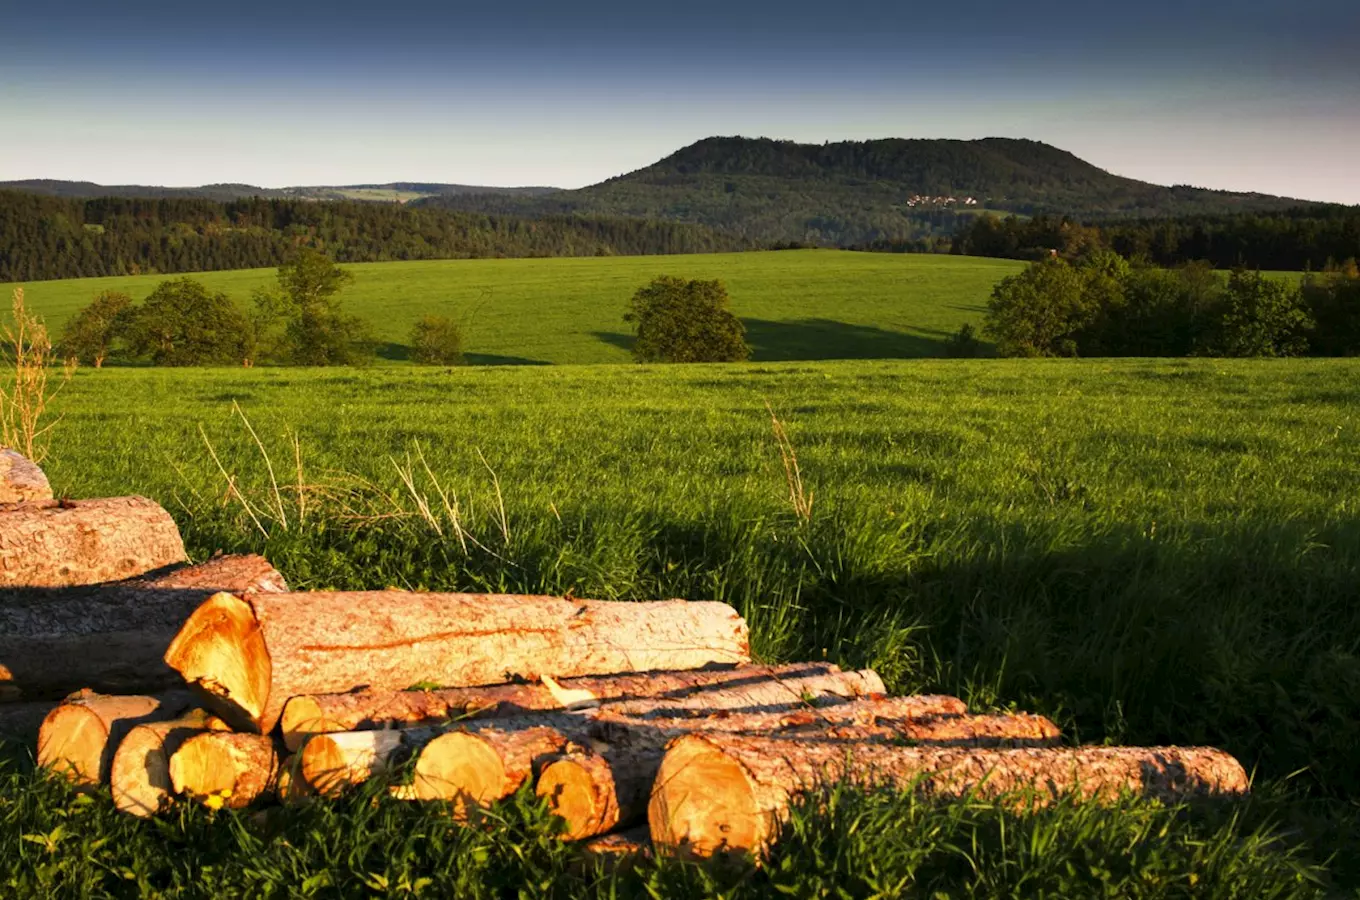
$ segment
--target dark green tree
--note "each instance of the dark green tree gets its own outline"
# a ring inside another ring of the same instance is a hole
[[[144,302],[129,313],[126,336],[133,356],[164,366],[240,365],[253,357],[255,338],[250,321],[225,293],[212,293],[201,283],[188,277],[163,281]]]
[[[1238,357],[1273,357],[1294,356],[1306,352],[1308,346],[1307,333],[1315,326],[1299,290],[1281,281],[1265,277],[1261,273],[1236,270],[1230,276],[1224,298],[1222,317],[1210,348],[1215,355]]]
[[[371,358],[373,342],[367,326],[361,319],[343,312],[337,295],[354,277],[314,248],[301,248],[289,262],[278,268],[277,290],[255,292],[255,324],[267,349],[283,361],[295,365],[322,366],[354,364]]]
[[[728,308],[729,298],[723,281],[686,280],[671,276],[660,276],[633,294],[625,320],[635,325],[637,335],[631,352],[639,362],[732,362],[748,359],[752,350],[745,340],[745,326]]]
[[[112,291],[102,291],[92,301],[65,324],[60,343],[60,353],[67,358],[73,358],[99,368],[115,349],[115,345],[128,323],[129,312],[132,308],[132,298],[124,293]]]
[[[1330,356],[1360,356],[1360,268],[1353,258],[1342,265],[1331,267],[1320,275],[1310,275],[1305,279],[1301,288],[1303,301],[1316,322],[1316,327],[1309,339],[1311,353]]]
[[[1098,311],[1088,293],[1088,276],[1059,257],[1036,262],[1017,275],[1007,277],[994,287],[982,331],[996,343],[998,353],[1003,356],[1076,356],[1079,350],[1078,338],[1094,321]]]
[[[462,349],[462,331],[458,323],[448,317],[432,315],[425,315],[416,322],[411,335],[411,359],[418,363],[430,365],[462,365],[464,361]]]

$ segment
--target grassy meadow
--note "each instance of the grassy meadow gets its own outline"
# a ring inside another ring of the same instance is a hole
[[[0,790],[0,881],[12,896],[791,896],[1353,896],[1360,886],[1356,836],[1360,825],[1360,440],[1360,363],[1345,360],[985,361],[779,362],[730,366],[316,370],[80,370],[61,392],[47,469],[57,489],[73,496],[142,493],[159,499],[178,520],[195,559],[219,550],[264,552],[297,588],[407,588],[537,591],[620,599],[680,596],[731,602],[750,620],[756,654],[768,661],[820,658],[877,669],[893,690],[954,692],[978,708],[1017,708],[1052,715],[1079,742],[1214,744],[1234,752],[1256,776],[1254,798],[1234,808],[1163,808],[1139,800],[1111,810],[1062,806],[1028,817],[980,801],[933,805],[904,796],[834,795],[829,812],[803,811],[768,864],[755,874],[663,861],[615,871],[555,842],[540,810],[523,797],[496,810],[500,828],[452,827],[444,813],[368,796],[264,816],[183,808],[162,824],[120,819],[103,798],[73,799],[66,787],[11,767]],[[798,273],[832,291],[835,266],[866,266],[877,292],[841,290],[847,320],[892,309],[890,286],[953,264],[986,282],[976,260],[785,252],[739,260],[695,257],[695,277],[726,277],[739,307],[749,264],[789,267],[764,293],[771,310],[806,287]],[[610,271],[619,298],[599,301],[600,321],[526,354],[563,360],[619,350],[588,332],[609,327],[632,286],[676,260],[516,260],[524,280],[579,270],[557,294],[567,298]],[[788,429],[811,515],[797,513],[766,403]],[[942,301],[900,319],[944,332],[972,314]],[[381,266],[383,271],[474,272],[486,284],[500,261]],[[40,312],[60,308],[56,284],[30,288]],[[226,283],[269,273],[222,273]]]
[[[474,364],[578,364],[627,362],[631,331],[622,318],[632,292],[660,274],[726,281],[734,310],[745,321],[756,361],[940,356],[944,339],[966,322],[979,323],[993,284],[1024,265],[1013,261],[963,257],[858,253],[825,249],[753,253],[636,257],[449,260],[346,265],[356,279],[342,294],[346,307],[369,322],[381,343],[381,362],[407,359],[410,328],[422,314],[448,315],[463,323],[468,361]],[[119,290],[141,300],[168,276],[149,275],[36,282],[26,285],[28,303],[58,333],[63,322],[101,290]],[[254,289],[273,284],[273,268],[189,274],[245,305]]]

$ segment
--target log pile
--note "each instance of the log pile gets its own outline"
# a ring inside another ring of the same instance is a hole
[[[458,821],[528,786],[564,821],[563,836],[601,857],[659,850],[704,856],[727,852],[759,853],[770,844],[792,805],[836,782],[910,790],[934,796],[1004,796],[1025,808],[1068,794],[1097,803],[1130,791],[1164,799],[1242,795],[1249,783],[1236,759],[1212,748],[1064,747],[1059,729],[1042,715],[973,713],[956,697],[933,695],[890,697],[873,671],[844,671],[826,662],[768,666],[750,660],[745,622],[726,604],[676,600],[629,603],[540,596],[417,593],[400,591],[289,593],[281,576],[260,557],[223,557],[190,567],[170,516],[144,498],[54,502],[38,467],[0,453],[0,728],[42,716],[37,760],[89,790],[108,790],[117,808],[142,818],[162,813],[179,797],[216,808],[316,802],[377,778],[393,796],[414,802],[443,802]]]

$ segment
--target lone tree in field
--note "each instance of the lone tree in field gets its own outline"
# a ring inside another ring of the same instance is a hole
[[[98,294],[90,304],[80,310],[64,327],[60,343],[60,351],[63,357],[93,364],[95,368],[100,368],[113,351],[115,341],[127,327],[133,300],[127,294],[111,291],[103,291]]]
[[[413,328],[411,336],[411,359],[417,363],[429,365],[462,365],[464,361],[462,349],[462,332],[460,326],[450,317],[427,315],[419,319]]]
[[[362,320],[343,312],[337,295],[354,277],[316,249],[302,248],[291,261],[278,268],[278,288],[272,291],[259,291],[255,294],[256,326],[282,360],[291,364],[316,366],[349,365],[362,361],[370,354],[372,341]],[[282,334],[270,334],[280,323]]]
[[[752,350],[745,340],[745,326],[728,308],[729,298],[723,281],[686,280],[671,276],[662,276],[635,292],[624,320],[636,324],[636,339],[632,349],[634,357],[641,362],[730,362],[747,360]]]
[[[202,283],[187,277],[163,281],[142,304],[129,312],[126,335],[132,354],[160,366],[240,365],[252,358],[255,341],[254,331],[248,319],[225,293],[211,293]]]

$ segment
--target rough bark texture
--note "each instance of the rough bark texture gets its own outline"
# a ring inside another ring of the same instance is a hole
[[[294,696],[348,691],[360,686],[392,690],[426,682],[448,687],[498,683],[519,678],[566,677],[750,662],[745,623],[725,604],[677,601],[633,603],[506,595],[430,594],[389,591],[258,595],[241,598],[218,594],[196,610],[167,651],[166,662],[203,691],[206,702],[240,729],[266,733],[278,722],[285,701]]]
[[[204,710],[194,709],[174,719],[135,726],[119,744],[113,756],[109,779],[114,805],[121,811],[141,817],[149,817],[165,810],[174,799],[169,767],[170,756],[189,738],[206,731],[218,731],[227,729],[226,723]]]
[[[64,588],[0,589],[0,701],[60,698],[83,687],[109,693],[158,691],[182,685],[182,678],[162,660],[166,649],[183,623],[203,601],[219,591],[250,592],[279,592],[287,589],[282,576],[261,556],[223,556],[204,562],[113,584]]]
[[[609,709],[594,720],[589,737],[590,749],[566,754],[544,765],[535,790],[566,823],[568,839],[581,839],[641,821],[669,740],[690,731],[722,731],[786,737],[805,734],[844,743],[907,740],[959,746],[1053,746],[1061,739],[1058,727],[1040,716],[964,716],[962,702],[950,697],[930,696],[871,699],[825,707],[772,713],[712,715],[708,717],[615,719]]]
[[[53,495],[49,482],[40,467],[15,451],[7,448],[0,448],[0,505],[51,500]]]
[[[177,527],[167,512],[154,502],[139,496],[107,499],[35,502],[0,508],[0,587],[59,587],[94,584],[129,578],[185,561],[185,551]]]
[[[243,808],[276,788],[279,760],[272,740],[266,736],[219,731],[209,731],[195,735],[185,740],[170,758],[170,776],[174,791],[211,807]]]
[[[421,691],[362,691],[290,698],[280,721],[286,747],[296,750],[312,734],[370,730],[462,718],[502,718],[581,705],[618,703],[641,698],[683,700],[712,709],[716,703],[740,701],[739,689],[748,688],[777,693],[776,702],[785,703],[809,693],[814,696],[829,694],[850,698],[884,692],[884,686],[873,672],[843,673],[833,664],[815,663],[778,666],[746,666],[717,670],[674,671],[567,678],[556,684],[539,682]]]
[[[1196,796],[1243,794],[1249,788],[1244,770],[1230,755],[1210,748],[1112,748],[988,750],[862,743],[818,736],[794,738],[712,732],[682,736],[669,746],[657,776],[647,813],[653,843],[704,857],[716,852],[760,850],[772,839],[793,798],[841,779],[862,785],[912,786],[931,794],[951,796],[975,789],[985,796],[1032,789],[1036,803],[1069,792],[1090,799],[1113,797],[1126,790],[1171,801]]]
[[[128,732],[140,725],[169,718],[182,712],[188,706],[189,696],[182,691],[161,696],[106,696],[87,691],[74,696],[52,710],[43,721],[39,733],[37,760],[39,764],[65,774],[78,784],[95,785],[108,783],[111,763],[117,746]]]

